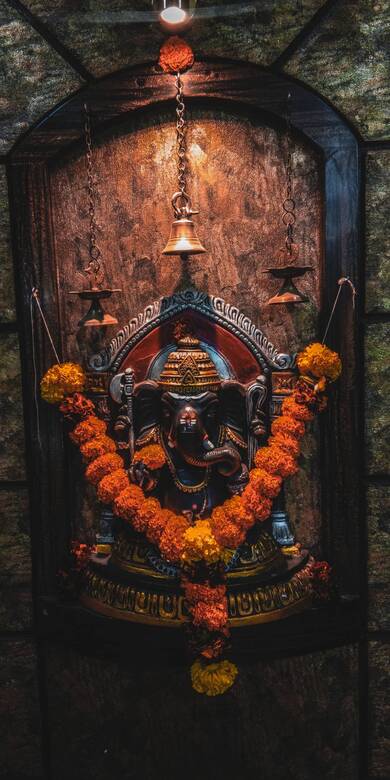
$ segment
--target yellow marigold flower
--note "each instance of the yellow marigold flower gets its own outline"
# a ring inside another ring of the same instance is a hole
[[[135,453],[133,460],[133,462],[141,462],[151,470],[160,469],[166,462],[166,457],[163,448],[157,444],[153,444],[144,447]]]
[[[52,366],[46,373],[41,381],[41,395],[44,400],[53,404],[61,403],[66,396],[83,391],[85,385],[86,379],[84,371],[78,364],[72,363],[63,363]]]
[[[196,692],[210,696],[221,695],[232,686],[238,673],[237,667],[232,663],[226,660],[218,662],[206,664],[197,659],[191,667],[191,674],[192,686]]]
[[[193,562],[203,560],[210,564],[216,562],[221,558],[222,552],[220,545],[217,542],[212,532],[211,526],[209,520],[198,520],[195,525],[190,527],[185,531],[184,538],[184,551],[182,555],[182,559],[187,562]]]
[[[331,381],[337,380],[340,375],[342,367],[341,361],[339,355],[324,345],[319,343],[312,343],[297,355],[297,365],[301,374],[309,374],[320,379],[323,377]]]

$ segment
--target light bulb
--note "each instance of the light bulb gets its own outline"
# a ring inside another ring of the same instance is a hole
[[[187,18],[187,14],[185,10],[176,5],[171,5],[161,11],[160,16],[161,20],[166,23],[172,25],[182,24]]]

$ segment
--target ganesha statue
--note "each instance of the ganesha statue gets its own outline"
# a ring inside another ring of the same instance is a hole
[[[157,499],[161,507],[185,518],[190,526],[199,520],[210,518],[214,509],[245,490],[256,452],[267,440],[272,420],[278,415],[281,403],[295,384],[294,358],[281,354],[251,322],[221,300],[190,290],[155,303],[121,332],[104,351],[92,359],[94,398],[115,439],[132,483],[142,488],[144,495]],[[310,555],[296,545],[283,504],[283,496],[279,496],[267,521],[251,528],[244,542],[233,551],[226,565],[230,625],[235,627],[278,619],[301,609],[311,601],[307,581],[310,569]],[[158,549],[141,533],[137,533],[130,524],[111,516],[112,542],[109,559],[102,561],[96,556],[89,569],[82,598],[85,605],[104,614],[137,622],[179,627],[187,618],[177,565],[163,558]],[[142,452],[154,446],[164,453],[163,463],[153,468],[142,460]]]

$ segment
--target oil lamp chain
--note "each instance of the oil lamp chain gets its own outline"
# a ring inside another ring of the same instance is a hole
[[[183,199],[188,200],[188,197],[186,193],[186,131],[185,108],[183,97],[183,84],[179,73],[177,73],[176,80],[176,88],[177,92],[176,97],[177,106],[176,110],[177,122],[176,126],[177,136],[178,170],[178,187]]]
[[[292,246],[294,242],[294,225],[296,221],[295,208],[296,204],[294,199],[292,196],[292,164],[291,141],[290,101],[291,99],[291,93],[289,93],[287,100],[286,118],[287,132],[287,148],[286,171],[286,197],[282,204],[284,213],[283,216],[283,222],[286,227],[286,238],[285,242],[287,250],[290,255],[292,254]]]
[[[95,285],[100,286],[103,281],[103,274],[100,261],[101,251],[97,242],[97,237],[98,225],[96,219],[96,212],[95,208],[96,198],[96,184],[93,173],[93,155],[90,117],[87,104],[84,104],[85,116],[85,126],[84,124],[86,151],[88,199],[89,204],[88,209],[90,223],[89,224],[89,251],[90,259],[87,268],[84,270],[89,274]]]

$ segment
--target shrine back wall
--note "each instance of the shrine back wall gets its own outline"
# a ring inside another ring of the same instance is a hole
[[[4,83],[1,124],[0,191],[2,210],[0,220],[0,395],[2,422],[0,441],[0,688],[0,776],[8,780],[136,777],[262,777],[273,780],[327,778],[384,780],[389,770],[386,691],[389,683],[389,532],[387,520],[389,501],[389,394],[385,384],[388,376],[389,304],[388,208],[390,147],[386,114],[389,88],[386,70],[385,39],[389,21],[388,3],[377,0],[316,0],[251,2],[248,16],[197,21],[189,37],[198,55],[240,58],[295,77],[328,99],[346,118],[361,139],[365,187],[365,289],[359,291],[365,302],[359,327],[365,340],[366,506],[364,529],[366,540],[362,578],[366,609],[360,641],[303,655],[247,663],[241,670],[240,681],[229,698],[212,701],[183,696],[188,672],[175,658],[162,666],[157,655],[130,663],[125,654],[102,655],[98,646],[90,650],[37,636],[33,622],[30,523],[24,455],[24,431],[30,420],[23,420],[17,313],[15,309],[6,176],[7,155],[22,133],[67,95],[100,76],[138,62],[155,61],[162,36],[156,25],[135,23],[131,11],[145,9],[148,3],[117,1],[111,9],[116,16],[107,21],[97,0],[79,3],[0,0],[1,60]],[[249,186],[257,198],[227,201],[237,209],[236,224],[215,213],[207,191],[229,198],[218,173],[228,173],[229,160],[219,155],[217,134],[238,118],[226,117],[216,131],[213,116],[191,117],[201,136],[204,119],[212,129],[214,177],[211,188],[200,178],[195,200],[202,204],[198,233],[211,228],[213,254],[192,262],[192,271],[202,289],[219,292],[221,283],[230,287],[224,297],[237,299],[254,319],[266,317],[264,280],[252,270],[252,258],[266,254],[261,204],[266,187],[279,192],[281,169],[268,176],[279,145],[270,131],[256,129],[240,117],[240,139],[245,128],[245,162],[256,153],[261,176]],[[151,187],[151,206],[160,208],[154,234],[134,225],[130,183],[140,180],[125,169],[131,157],[129,142],[149,150],[146,167],[153,166],[158,133],[152,126],[137,129],[138,141],[119,132],[111,153],[122,187],[118,211],[109,215],[119,245],[105,249],[109,270],[120,271],[122,288],[136,290],[137,300],[116,299],[131,314],[142,302],[180,284],[174,259],[159,267],[155,251],[166,239],[169,225],[168,200],[153,202],[155,187],[145,177],[137,195]],[[83,226],[87,217],[80,206],[77,151],[70,167],[53,170],[53,183],[62,182],[69,223],[66,252],[67,281],[74,289],[77,271],[83,267]],[[320,191],[312,149],[297,149],[294,163],[307,173],[300,204],[305,223],[305,243],[310,236],[312,258],[317,246],[321,201],[316,194],[314,211],[308,197]],[[316,325],[316,298],[311,291],[311,306],[293,322],[281,322],[277,311],[265,325],[298,341]],[[67,318],[71,351],[86,348],[73,334],[78,303],[69,301]],[[239,258],[237,233],[250,254]],[[162,115],[162,131],[167,137],[171,122]],[[69,181],[72,175],[77,197],[71,202]],[[234,260],[227,269],[223,262],[229,255]],[[193,140],[203,150],[203,138]]]

